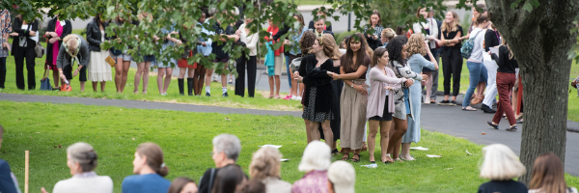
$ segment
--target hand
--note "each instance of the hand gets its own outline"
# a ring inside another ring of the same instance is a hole
[[[294,74],[294,78],[297,82],[302,83],[303,81],[303,77],[298,75],[300,74],[296,72],[298,74]]]
[[[79,73],[79,68],[78,68],[74,71],[73,76],[74,77],[76,77]]]
[[[65,76],[61,71],[59,74],[60,75],[60,79],[63,80],[67,80]]]
[[[8,42],[4,42],[2,45],[3,48],[10,48],[10,44]]]
[[[59,39],[55,38],[51,38],[49,41],[50,44],[53,44]]]
[[[330,71],[328,71],[327,74],[329,77],[333,77],[334,75],[334,73]]]
[[[487,54],[492,55],[492,52],[490,51],[487,52],[489,53]]]
[[[406,88],[407,87],[410,87],[412,85],[414,81],[411,79],[407,79],[405,83]]]
[[[42,193],[48,193],[44,187],[42,187],[41,190]]]
[[[423,80],[427,80],[428,79],[428,75],[424,74],[422,74]]]
[[[19,34],[15,32],[8,34],[11,36],[19,36]]]
[[[429,82],[427,80],[423,80],[422,82],[421,80],[421,85],[423,86],[427,84],[425,83]]]
[[[239,35],[241,32],[241,30],[237,30],[235,33],[235,35]]]
[[[354,86],[353,88],[358,92],[363,95],[367,95],[367,90],[362,86],[358,85],[354,85]]]
[[[392,91],[393,89],[394,91],[394,88],[389,86],[385,86],[387,87],[384,87],[384,89]]]
[[[30,30],[29,35],[32,37],[36,36],[36,32],[35,31],[31,31]]]
[[[205,47],[207,45],[205,44],[207,43],[203,42],[200,44]]]
[[[371,37],[375,40],[378,39],[378,36],[374,35]]]
[[[284,45],[288,45],[289,44],[289,40],[285,39],[287,40],[284,40]]]

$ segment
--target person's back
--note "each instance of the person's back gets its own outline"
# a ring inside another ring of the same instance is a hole
[[[492,181],[486,182],[479,186],[478,193],[527,193],[528,190],[526,186],[522,183],[513,180],[509,180],[503,181],[494,180]]]
[[[79,176],[76,175],[70,179],[62,180],[56,183],[52,192],[55,193],[113,193],[113,183],[112,179],[108,176],[100,176],[96,175],[93,171],[92,173]]]
[[[9,164],[5,161],[1,159],[0,160],[0,192],[5,193],[19,193],[21,192],[17,189],[17,185],[15,185],[15,179],[13,179],[12,175],[13,175],[10,170]],[[2,139],[2,133],[0,133],[0,139]],[[0,132],[2,132],[1,127],[0,125]]]
[[[136,175],[129,176],[124,179],[122,185],[122,192],[125,193],[166,193],[171,183],[170,181],[155,173],[152,174]]]

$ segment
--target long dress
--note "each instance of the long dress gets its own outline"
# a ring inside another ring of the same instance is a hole
[[[408,120],[408,129],[402,139],[402,143],[409,143],[413,142],[418,143],[420,140],[420,129],[421,107],[421,99],[422,95],[421,88],[421,81],[415,81],[409,89],[410,93],[410,101],[413,114],[413,118]],[[420,74],[423,68],[427,68],[432,70],[436,69],[433,63],[424,59],[423,55],[417,54],[413,54],[408,60],[408,64],[413,72]]]
[[[112,81],[112,75],[111,66],[105,62],[105,60],[109,55],[109,51],[107,50],[102,49],[99,51],[90,51],[90,62],[88,68],[88,80],[94,82]],[[104,41],[105,34],[104,31],[101,31],[101,42],[105,42]]]
[[[341,94],[344,84],[344,82],[340,80],[332,80],[331,83],[333,91],[333,95],[332,96],[333,102],[332,113],[334,117],[334,119],[330,121],[330,126],[334,136],[334,141],[336,141],[341,138],[340,137],[340,126],[341,122],[340,109],[340,98]],[[321,137],[321,139],[325,139],[324,136],[323,131],[320,124],[319,130]],[[339,73],[340,72],[339,65],[338,67],[334,67],[332,71],[335,73]]]
[[[364,129],[366,121],[366,110],[368,99],[368,95],[363,95],[356,91],[355,89],[348,86],[343,86],[343,87],[340,99],[341,104],[340,109],[341,116],[340,141],[340,145],[342,148],[341,153],[352,153],[357,150],[361,150],[363,145]],[[365,85],[366,73],[355,80],[350,80],[357,85]],[[343,55],[340,61],[342,61],[341,66],[348,65],[347,61]],[[368,66],[370,59],[366,58],[363,64],[358,65],[360,66]],[[352,69],[353,73],[358,69]]]

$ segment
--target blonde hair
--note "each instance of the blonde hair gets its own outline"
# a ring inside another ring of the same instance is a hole
[[[506,47],[509,52],[509,55],[508,56],[510,60],[515,59],[514,55],[508,44],[507,40],[504,37],[502,40],[502,45]]]
[[[340,60],[340,58],[342,55],[342,54],[339,50],[339,48],[336,43],[334,37],[330,34],[323,34],[322,37],[323,44],[324,46],[324,50],[328,49],[328,52],[324,51],[324,52],[329,53],[331,53],[328,57],[333,60]]]
[[[368,56],[368,58],[369,58],[371,59],[374,54],[374,52],[368,44],[366,44],[366,52]]]
[[[280,177],[280,173],[281,167],[280,160],[282,156],[279,151],[275,148],[271,147],[261,147],[258,151],[254,153],[252,160],[249,166],[249,173],[252,179],[262,180],[268,177]]]
[[[451,25],[451,26],[445,21],[441,22],[443,23],[441,27],[441,32],[450,32],[457,31],[459,25],[460,19],[457,13],[453,11],[449,11],[453,16],[454,20]]]
[[[408,56],[406,57],[409,57],[415,54],[425,55],[426,53],[425,48],[424,50],[425,44],[425,39],[422,33],[414,33],[416,34],[412,34],[408,40],[407,46],[408,52]]]
[[[302,172],[308,172],[314,170],[327,170],[331,163],[331,150],[329,146],[325,143],[316,140],[309,143],[305,149],[303,154],[302,159],[297,169]]]
[[[75,34],[70,34],[66,36],[65,37],[63,40],[64,46],[67,53],[72,57],[76,57],[79,51],[78,51],[80,48],[80,44],[81,42],[79,36]]]
[[[480,177],[492,180],[496,180],[500,181],[509,180],[518,177],[522,175],[526,172],[526,168],[519,160],[516,154],[508,147],[502,144],[493,144],[483,148],[484,160],[480,168],[481,172]]]
[[[387,28],[383,30],[381,34],[381,37],[384,37],[388,39],[389,41],[393,39],[396,35],[395,31],[394,30],[390,28]]]

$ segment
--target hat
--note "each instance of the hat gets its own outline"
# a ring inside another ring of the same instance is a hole
[[[330,166],[327,173],[329,181],[332,182],[335,193],[353,193],[355,192],[354,188],[356,176],[355,175],[355,170],[351,164],[347,162],[339,160],[333,163]]]

